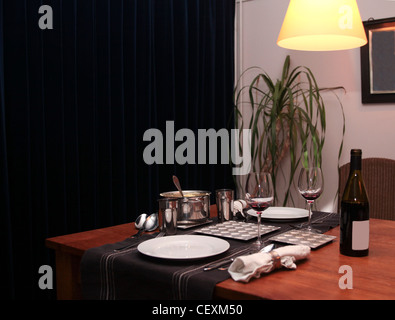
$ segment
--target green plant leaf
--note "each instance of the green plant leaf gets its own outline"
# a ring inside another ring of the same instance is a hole
[[[271,171],[275,192],[275,204],[281,192],[284,206],[293,199],[290,192],[298,167],[313,164],[322,166],[322,151],[325,143],[326,121],[325,104],[320,92],[327,91],[334,92],[343,87],[325,88],[320,89],[312,72],[308,67],[298,66],[292,69],[290,56],[287,56],[283,65],[281,78],[274,81],[266,72],[256,67],[249,68],[244,71],[240,78],[248,72],[259,70],[248,85],[240,87],[240,79],[238,80],[234,91],[235,119],[236,128],[242,128],[245,124],[252,132],[250,151],[254,167],[258,167],[259,171]],[[342,152],[345,129],[345,119],[343,107],[339,98],[335,93],[339,102],[343,119],[343,134],[338,153],[338,162]],[[251,118],[244,119],[245,115],[241,112],[239,106],[246,104],[250,104]],[[277,190],[277,180],[281,174],[286,180],[287,190]],[[288,160],[289,170],[289,176],[285,177],[282,167],[286,165]],[[245,102],[243,97],[247,97]]]

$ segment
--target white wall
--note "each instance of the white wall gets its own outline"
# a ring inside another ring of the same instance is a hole
[[[290,55],[292,66],[303,65],[309,67],[313,72],[320,87],[342,86],[347,90],[346,94],[340,94],[346,117],[346,131],[343,152],[340,161],[340,165],[349,161],[349,151],[353,148],[362,148],[364,157],[371,157],[375,156],[395,159],[395,103],[389,104],[374,104],[362,105],[361,97],[360,49],[355,49],[342,51],[324,52],[316,52],[296,51],[284,49],[277,46],[276,42],[289,1],[285,0],[253,0],[243,3],[243,24],[242,65],[244,69],[253,66],[259,66],[275,78],[280,77],[281,69],[286,55]],[[324,95],[327,109],[327,128],[323,164],[325,175],[325,190],[320,200],[318,208],[322,210],[333,210],[333,201],[337,188],[338,181],[337,174],[337,152],[341,139],[341,115],[338,104],[333,95],[328,93]],[[395,1],[381,0],[357,0],[363,22],[371,17],[377,19],[395,17]]]

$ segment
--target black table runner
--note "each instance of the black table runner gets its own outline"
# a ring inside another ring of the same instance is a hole
[[[230,248],[222,254],[212,257],[190,261],[177,261],[148,257],[137,251],[138,244],[146,240],[154,238],[156,234],[151,235],[144,235],[138,238],[129,238],[117,243],[90,249],[85,252],[81,261],[81,273],[82,291],[84,299],[103,299],[107,300],[118,299],[130,299],[137,300],[158,299],[162,300],[199,299],[203,300],[212,299],[214,287],[218,283],[228,279],[231,275],[226,271],[215,270],[204,272],[203,268],[212,263],[249,253],[251,244],[255,240],[244,241],[224,239],[230,243]],[[321,212],[314,212],[312,221],[319,221],[313,226],[325,232],[338,224],[338,215]],[[280,226],[281,229],[263,236],[262,240],[264,241],[275,235],[292,229],[289,223],[263,222],[265,224]],[[193,234],[199,227],[188,230],[178,230],[176,234]],[[130,248],[114,252],[114,249],[120,248],[130,243]]]

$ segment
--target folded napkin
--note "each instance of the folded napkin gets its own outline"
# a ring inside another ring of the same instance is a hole
[[[234,207],[234,214],[239,214],[243,217],[245,217],[245,215],[243,211],[247,206],[247,204],[245,200],[240,200],[242,199],[234,201],[233,205]]]
[[[303,245],[291,245],[275,249],[269,253],[263,253],[259,252],[254,254],[237,257],[229,267],[228,271],[232,278],[236,281],[248,282],[252,277],[259,278],[262,273],[269,273],[274,269],[283,266],[289,269],[296,269],[295,261],[307,258],[310,253],[310,247]]]

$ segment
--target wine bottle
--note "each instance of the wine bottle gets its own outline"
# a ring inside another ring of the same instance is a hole
[[[365,186],[363,181],[361,169],[362,163],[362,151],[359,149],[352,149],[351,152],[350,171],[341,202],[340,231],[340,253],[344,255],[358,257],[367,256],[369,252],[369,201]]]

